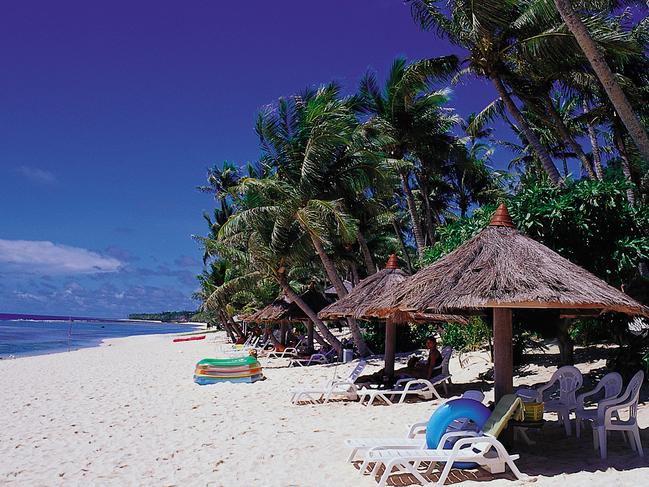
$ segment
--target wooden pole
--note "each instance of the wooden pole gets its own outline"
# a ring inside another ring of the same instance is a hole
[[[288,324],[286,322],[282,322],[280,326],[280,343],[285,346],[286,346],[287,342]]]
[[[314,324],[310,320],[306,322],[307,330],[307,350],[311,353],[314,349]]]
[[[385,364],[384,373],[388,378],[393,379],[394,375],[395,354],[396,348],[396,323],[390,320],[386,321],[385,344],[385,353],[384,358]]]
[[[504,396],[513,392],[513,354],[512,331],[512,310],[505,308],[493,308],[494,358],[495,398],[496,403]]]

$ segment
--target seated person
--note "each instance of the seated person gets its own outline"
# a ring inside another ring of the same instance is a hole
[[[411,377],[423,379],[432,379],[435,369],[441,366],[443,359],[437,347],[437,342],[435,337],[431,336],[426,339],[426,347],[429,351],[427,360],[423,362],[416,356],[414,360],[410,359],[407,367],[395,371],[395,377],[400,378],[404,378]]]
[[[443,359],[437,347],[437,342],[435,337],[431,336],[426,339],[426,347],[429,351],[427,360],[423,361],[420,357],[414,356],[409,359],[406,367],[395,370],[394,375],[395,380],[404,378],[431,379],[435,374],[435,370],[441,366]],[[385,371],[382,369],[377,372],[359,377],[356,383],[369,383],[380,384],[384,383]],[[392,384],[383,384],[387,386]]]

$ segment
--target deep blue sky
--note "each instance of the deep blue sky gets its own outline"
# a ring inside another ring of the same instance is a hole
[[[212,208],[210,197],[194,189],[203,182],[206,168],[220,161],[247,162],[259,155],[253,125],[258,108],[306,86],[336,80],[351,92],[369,67],[383,76],[397,55],[413,59],[447,54],[453,50],[447,43],[417,29],[407,8],[398,0],[329,0],[325,3],[288,0],[237,2],[198,0],[190,2],[147,1],[111,2],[24,0],[4,3],[0,20],[0,253],[0,312],[60,313],[118,317],[134,312],[197,307],[190,295],[197,287],[193,276],[201,271],[200,250],[190,235],[206,233],[201,211]],[[478,82],[455,87],[453,104],[462,115],[481,109],[496,96],[490,86]]]

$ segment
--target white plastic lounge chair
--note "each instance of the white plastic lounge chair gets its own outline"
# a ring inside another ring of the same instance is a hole
[[[607,404],[603,404],[598,407],[598,416],[593,421],[593,440],[595,449],[599,448],[601,459],[606,459],[607,455],[607,431],[621,431],[626,436],[632,449],[643,457],[644,455],[639,433],[639,429],[637,421],[637,413],[640,390],[644,377],[644,372],[641,370],[636,373],[630,381],[624,393],[618,398],[607,401]],[[623,415],[626,419],[620,419],[620,413],[624,413],[626,411]]]
[[[353,400],[357,399],[357,387],[354,383],[362,373],[368,363],[364,360],[360,360],[356,366],[349,374],[346,378],[336,377],[320,387],[304,388],[295,390],[291,398],[291,402],[295,404],[301,401],[307,401],[313,403],[321,400],[325,403],[335,397],[342,397],[346,399]]]
[[[301,340],[293,347],[287,347],[281,351],[273,350],[268,353],[267,358],[289,358],[297,356],[297,350],[301,345],[302,341]]]
[[[616,372],[612,372],[605,375],[599,382],[596,387],[592,390],[577,396],[577,406],[575,412],[576,420],[575,424],[576,428],[576,437],[580,438],[582,424],[584,421],[591,422],[597,418],[600,405],[604,409],[607,404],[610,404],[610,400],[617,398],[621,392],[623,387],[623,380],[621,375]],[[586,398],[596,396],[599,400],[590,407],[586,407],[585,402]],[[603,390],[603,396],[600,394]]]
[[[353,438],[345,440],[345,445],[352,450],[348,458],[348,462],[352,462],[359,454],[362,455],[370,449],[378,447],[384,447],[388,445],[392,448],[426,448],[426,439],[425,437],[428,421],[413,424],[408,426],[408,433],[406,437],[383,438]],[[469,420],[464,419],[455,421],[448,427],[447,432],[454,431],[467,430]],[[470,399],[482,402],[484,399],[484,395],[481,391],[469,390],[464,393],[461,397],[465,399]]]
[[[428,421],[425,421],[412,424],[407,426],[408,430],[408,438],[413,438],[424,433],[425,436]],[[481,391],[475,390],[468,390],[463,393],[461,397],[467,399],[472,399],[481,402],[484,400],[484,395]],[[465,430],[466,428],[467,420],[454,421],[449,427],[449,431]]]
[[[444,377],[442,384],[443,385],[445,394],[448,395],[448,385],[451,381],[451,375],[449,369],[449,365],[451,357],[453,353],[453,347],[447,346],[442,348],[440,354],[442,357],[442,362],[437,368],[433,369],[433,380],[436,381],[440,380]]]
[[[423,485],[430,485],[429,480],[424,477],[419,469],[422,462],[429,462],[427,469],[423,472],[424,476],[430,474],[439,462],[445,465],[435,486],[443,486],[455,462],[469,462],[477,464],[493,473],[503,473],[508,465],[517,478],[521,480],[527,477],[518,470],[514,462],[520,455],[509,455],[503,445],[497,440],[497,436],[505,429],[509,420],[516,416],[520,417],[523,402],[513,394],[502,398],[480,433],[468,431],[455,431],[444,434],[435,449],[378,447],[367,451],[362,468],[366,468],[369,463],[374,463],[372,474],[378,473],[381,464],[385,465],[385,470],[377,486],[384,487],[390,475],[405,473],[411,474]],[[443,449],[447,441],[459,437],[452,449]]]
[[[337,358],[336,350],[332,348],[325,353],[316,353],[307,358],[293,358],[289,364],[289,366],[308,366],[318,364],[325,364],[333,362]]]
[[[428,401],[434,397],[442,401],[443,399],[434,386],[442,384],[447,394],[447,384],[450,380],[449,363],[453,350],[451,347],[444,347],[441,352],[443,360],[439,367],[440,373],[429,380],[423,379],[404,378],[397,381],[394,388],[390,390],[374,389],[364,388],[359,390],[359,397],[362,404],[367,400],[365,406],[370,406],[378,398],[388,405],[394,404],[396,399],[399,404],[403,403],[408,395],[416,395]]]
[[[556,371],[548,382],[537,389],[521,388],[515,393],[521,397],[531,399],[538,402],[544,402],[544,411],[556,413],[560,422],[564,423],[565,432],[568,437],[571,433],[570,412],[577,408],[576,393],[583,383],[583,378],[581,373],[575,366],[563,366]],[[559,398],[544,400],[543,393],[552,388],[557,381],[559,384]]]
[[[256,347],[261,338],[261,336],[257,336],[257,337],[251,335],[243,344],[235,344],[234,343],[233,348],[238,351],[248,351]]]

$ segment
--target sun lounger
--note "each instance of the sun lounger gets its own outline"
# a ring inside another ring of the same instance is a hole
[[[357,399],[357,389],[355,382],[362,373],[368,363],[362,359],[346,378],[336,377],[320,387],[304,388],[295,390],[291,398],[291,402],[295,404],[301,401],[307,401],[313,403],[321,400],[325,403],[336,397],[341,397],[352,400]]]
[[[429,380],[425,379],[405,378],[397,381],[394,388],[388,390],[364,388],[359,390],[359,397],[361,402],[368,406],[374,403],[375,399],[381,399],[386,405],[391,405],[396,402],[400,404],[404,402],[407,396],[414,395],[429,400],[435,397],[440,400],[443,399],[434,386],[443,385],[447,394],[447,384],[451,377],[449,370],[449,362],[453,351],[451,347],[443,347],[441,354],[443,358],[441,365],[437,368],[441,372]]]
[[[426,448],[426,431],[429,420],[423,422],[419,422],[408,426],[408,432],[407,437],[381,438],[353,438],[345,441],[345,445],[352,450],[348,458],[349,462],[353,461],[359,454],[363,455],[364,453],[373,448],[381,446],[385,448],[388,444],[391,448]],[[464,430],[471,431],[468,419],[462,419],[455,421],[449,425],[447,432]],[[471,399],[480,402],[484,401],[484,395],[481,391],[469,390],[464,393],[461,397],[464,399]]]
[[[301,346],[302,340],[301,340],[293,347],[287,347],[280,351],[278,351],[275,349],[268,353],[267,358],[291,358],[297,356],[297,349]]]
[[[337,357],[335,349],[331,349],[325,353],[315,353],[308,357],[302,358],[294,357],[289,364],[289,366],[307,366],[319,364],[325,364],[333,362]]]
[[[250,335],[243,344],[233,344],[234,348],[239,350],[247,348],[254,347],[254,345],[259,339],[259,337],[256,337],[252,335]]]
[[[435,486],[440,486],[444,484],[454,463],[459,462],[463,463],[468,462],[477,464],[493,473],[503,473],[508,465],[518,480],[526,477],[518,469],[514,463],[520,456],[510,455],[497,439],[498,435],[505,429],[510,418],[521,418],[522,401],[514,395],[507,395],[501,399],[483,427],[482,432],[457,431],[444,434],[435,449],[417,448],[374,447],[365,454],[364,470],[370,463],[374,463],[373,474],[377,474],[381,465],[385,465],[385,470],[379,481],[378,487],[384,487],[390,475],[405,473],[411,474],[423,485],[429,485],[430,481],[423,476],[430,474],[439,462],[445,465]],[[442,449],[450,439],[459,438],[451,449]],[[429,463],[423,475],[419,468],[424,461]]]
[[[407,426],[408,430],[408,438],[413,438],[421,434],[425,434],[428,421],[423,421]],[[481,391],[475,390],[468,390],[463,393],[461,397],[465,399],[472,399],[481,402],[484,400],[484,395]],[[448,428],[451,430],[464,430],[467,422],[468,421],[464,420],[460,422],[455,422]]]

